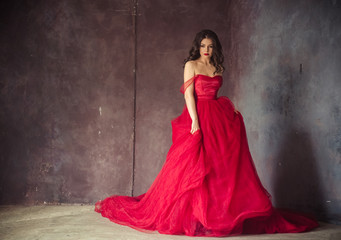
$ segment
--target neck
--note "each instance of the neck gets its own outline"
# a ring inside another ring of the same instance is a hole
[[[208,65],[212,65],[210,63],[210,59],[205,57],[206,58],[202,57],[198,57],[200,58],[198,60],[202,62],[204,64],[208,66]]]

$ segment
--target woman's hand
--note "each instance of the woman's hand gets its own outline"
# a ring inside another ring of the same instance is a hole
[[[199,123],[197,119],[196,120],[192,120],[191,130],[190,133],[193,134],[197,131],[200,130]]]

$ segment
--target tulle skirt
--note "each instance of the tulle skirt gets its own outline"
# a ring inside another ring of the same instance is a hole
[[[236,235],[244,233],[290,233],[308,231],[318,226],[317,222],[309,217],[287,210],[275,209],[271,203],[271,196],[262,185],[255,168],[249,149],[242,115],[234,110],[232,102],[226,97],[221,97],[217,99],[197,100],[197,110],[200,126],[200,130],[191,135],[190,130],[192,121],[185,106],[181,115],[172,121],[172,137],[173,143],[169,151],[165,162],[160,172],[147,192],[137,197],[121,196],[114,195],[96,203],[95,210],[116,223],[132,227],[141,231],[158,231],[164,234],[171,234],[195,236],[221,236]]]

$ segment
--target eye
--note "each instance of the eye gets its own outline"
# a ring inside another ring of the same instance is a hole
[[[205,45],[201,45],[200,47],[205,47]]]
[[[208,46],[211,48],[213,48],[213,45]]]

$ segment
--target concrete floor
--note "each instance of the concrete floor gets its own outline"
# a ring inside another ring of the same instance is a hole
[[[0,206],[0,240],[27,239],[56,239],[60,240],[69,239],[88,239],[141,240],[171,239],[178,240],[193,239],[193,237],[181,236],[162,235],[156,232],[150,233],[143,233],[125,226],[122,226],[111,222],[94,211],[94,206],[84,205],[60,205],[56,206],[45,205],[43,206]],[[237,239],[268,240],[268,239],[287,240],[305,239],[314,240],[341,240],[341,226],[323,223],[321,223],[321,227],[311,232],[295,234],[275,234],[247,235],[235,237],[226,237],[226,239],[237,240]],[[200,237],[199,239],[223,239],[221,238],[208,238]]]

